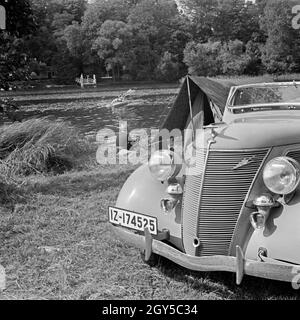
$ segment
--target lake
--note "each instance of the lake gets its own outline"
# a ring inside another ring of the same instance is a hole
[[[88,136],[95,136],[99,130],[106,127],[117,130],[119,126],[119,121],[127,121],[128,125],[128,130],[145,128],[146,129],[152,129],[159,128],[172,105],[178,89],[157,92],[153,94],[144,90],[140,93],[137,91],[131,96],[125,99],[126,104],[113,106],[112,102],[119,94],[115,94],[110,96],[89,97],[86,100],[81,94],[80,98],[73,97],[60,100],[59,97],[51,96],[42,101],[43,96],[35,96],[30,100],[22,100],[17,96],[15,100],[19,103],[21,107],[19,112],[24,119],[45,117],[51,119],[62,120],[68,122],[79,129],[79,131]],[[1,118],[0,124],[9,123],[7,118]]]

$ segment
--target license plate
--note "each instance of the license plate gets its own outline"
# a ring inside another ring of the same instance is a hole
[[[144,231],[145,228],[149,228],[148,229],[151,234],[157,235],[157,219],[153,217],[148,216],[125,210],[113,207],[109,207],[109,222],[136,230],[140,231]]]

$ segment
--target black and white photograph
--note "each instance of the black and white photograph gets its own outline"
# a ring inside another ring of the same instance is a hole
[[[201,317],[201,301],[299,300],[300,294],[300,1],[292,0],[0,0],[0,301],[28,300],[96,301],[97,319],[132,318],[147,316]]]

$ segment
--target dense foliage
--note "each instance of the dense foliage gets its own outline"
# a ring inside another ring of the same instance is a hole
[[[300,71],[300,31],[292,28],[293,17],[292,8],[298,2],[293,0],[258,0],[254,1],[236,0],[97,0],[89,2],[85,0],[6,0],[0,0],[7,8],[8,15],[7,32],[0,32],[0,87],[6,87],[8,81],[19,79],[27,79],[29,75],[39,77],[44,74],[48,77],[54,75],[58,82],[74,82],[74,78],[82,73],[100,76],[110,75],[115,79],[138,80],[157,80],[172,81],[178,79],[188,71],[200,75],[235,74],[283,73]]]
[[[21,79],[26,79],[28,74],[28,53],[26,49],[26,42],[31,34],[35,32],[36,24],[29,0],[9,0],[11,1],[0,0],[0,5],[4,6],[6,10],[6,31],[0,31],[0,88],[9,89],[9,82]]]

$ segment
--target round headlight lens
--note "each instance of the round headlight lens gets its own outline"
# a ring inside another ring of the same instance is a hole
[[[265,184],[269,190],[277,194],[285,195],[290,193],[294,191],[297,187],[299,183],[300,175],[300,169],[299,165],[297,161],[291,158],[287,157],[278,157],[269,161],[266,165],[263,172],[263,179]]]
[[[176,155],[170,151],[166,150],[159,150],[154,153],[151,157],[148,164],[151,174],[160,181],[164,181],[170,178],[175,176],[180,170],[181,166],[180,166],[174,162],[175,158]]]

